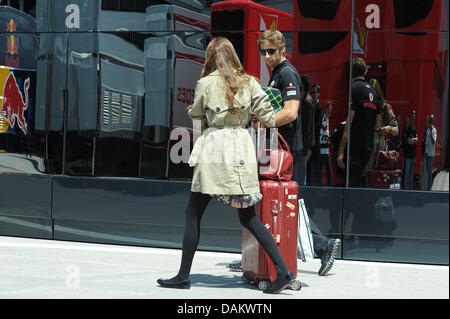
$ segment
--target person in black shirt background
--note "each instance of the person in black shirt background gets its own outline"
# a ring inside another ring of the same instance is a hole
[[[260,54],[263,56],[266,63],[272,70],[272,75],[267,86],[277,88],[282,92],[284,108],[276,114],[283,112],[283,118],[286,121],[284,126],[278,128],[279,132],[285,139],[291,149],[293,149],[294,139],[297,132],[297,128],[302,126],[295,123],[302,120],[297,118],[299,112],[302,86],[300,75],[295,68],[285,57],[285,39],[281,32],[274,30],[267,30],[262,33],[257,42]],[[334,262],[335,256],[340,246],[340,239],[328,238],[322,234],[316,225],[310,219],[310,223],[313,239],[314,251],[321,260],[321,265],[318,274],[322,276],[329,272]]]
[[[413,189],[414,175],[414,171],[416,164],[416,146],[418,139],[417,132],[415,126],[415,111],[412,111],[410,118],[406,116],[405,123],[405,127],[403,130],[401,145],[402,144],[404,160],[404,189]]]
[[[302,87],[301,92],[301,106],[299,111],[299,115],[295,132],[294,143],[292,150],[294,158],[294,180],[301,186],[307,186],[307,162],[311,154],[311,150],[310,147],[313,136],[313,101],[308,92],[310,83],[309,76],[306,74],[301,74]]]
[[[320,152],[320,131],[322,120],[322,116],[323,108],[319,100],[320,92],[320,87],[318,83],[315,83],[311,88],[311,96],[314,102],[313,107],[313,140],[311,150],[311,155],[308,161],[307,167],[308,173],[308,185],[313,186],[321,186],[322,174],[321,175]]]
[[[394,135],[395,134],[390,135],[390,137],[388,147],[389,151],[393,151],[392,150],[396,151],[400,151],[401,144],[400,127],[400,123],[401,123],[400,119],[400,115],[397,115],[396,118],[397,124],[398,122],[398,134]]]
[[[375,90],[365,79],[368,70],[365,61],[358,57],[353,59],[352,68],[353,78],[353,82],[351,90],[351,103],[350,124],[346,123],[338,153],[337,163],[343,170],[346,166],[344,162],[344,150],[347,145],[349,129],[351,127],[350,136],[349,187],[364,187],[364,170],[370,158],[374,145],[374,131],[379,128],[381,108],[381,101]]]
[[[327,185],[330,186],[332,185],[332,176],[331,163],[329,155],[330,141],[329,139],[330,135],[329,128],[329,121],[333,105],[331,101],[328,101],[326,105],[326,111],[322,116],[320,132],[320,175],[322,172],[322,167],[325,167],[326,171],[327,181]]]

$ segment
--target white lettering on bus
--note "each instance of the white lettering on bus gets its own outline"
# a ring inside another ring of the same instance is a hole
[[[67,28],[70,29],[76,29],[80,28],[80,10],[78,5],[74,4],[70,4],[66,6],[65,12],[70,14],[66,17],[65,23]]]
[[[368,29],[376,28],[380,28],[380,10],[378,5],[374,4],[370,4],[366,6],[365,12],[370,14],[366,17],[365,24]]]

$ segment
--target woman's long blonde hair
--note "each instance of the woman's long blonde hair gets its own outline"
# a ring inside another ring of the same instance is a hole
[[[374,88],[382,102],[382,109],[381,107],[382,112],[382,116],[383,122],[387,124],[389,120],[389,111],[392,110],[392,106],[388,103],[384,95],[382,90],[381,85],[378,80],[377,80],[373,78],[369,80],[370,85]]]
[[[206,51],[206,60],[203,67],[201,76],[202,78],[217,70],[222,78],[228,104],[228,109],[231,113],[235,114],[240,112],[240,108],[235,106],[235,99],[234,97],[237,92],[244,88],[251,78],[245,71],[239,59],[231,42],[227,39],[223,37],[215,37],[208,45]]]
[[[369,80],[370,85],[374,88],[382,102],[382,111],[384,112],[388,112],[388,111],[393,108],[391,106],[387,101],[382,90],[381,85],[377,79],[372,78],[372,79]]]

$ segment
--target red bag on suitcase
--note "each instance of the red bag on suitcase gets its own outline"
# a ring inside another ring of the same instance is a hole
[[[275,241],[285,262],[289,269],[296,278],[297,274],[297,249],[298,215],[298,193],[299,189],[298,184],[294,181],[282,182],[284,181],[261,180],[260,187],[263,197],[261,201],[255,205],[255,212],[260,220],[268,229],[272,234]],[[263,290],[269,287],[270,283],[276,279],[276,270],[271,260],[267,255],[256,239],[248,230],[244,229],[242,243],[242,260],[243,280],[256,282],[259,288]],[[296,290],[301,289],[301,282],[295,281],[290,288]]]
[[[396,170],[371,170],[366,173],[366,187],[374,188],[389,189],[400,189],[401,182],[402,170],[398,169]]]
[[[265,137],[266,130],[264,130],[264,143],[262,148],[259,154],[259,159],[260,163],[259,172],[260,177],[267,179],[273,180],[288,181],[292,178],[294,169],[294,161],[292,156],[288,145],[280,133],[277,132],[278,148],[274,149],[266,148],[266,135]],[[286,150],[283,149],[280,140],[282,141],[286,149]]]
[[[382,136],[380,135],[377,146],[377,150],[374,157],[375,160],[373,165],[374,169],[387,170],[395,170],[400,168],[401,162],[400,153],[394,150],[390,151],[388,149],[388,141],[386,138],[385,145],[385,149],[383,150],[380,149],[381,140]]]

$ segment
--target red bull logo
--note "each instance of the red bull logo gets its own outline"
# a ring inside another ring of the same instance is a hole
[[[5,65],[17,68],[19,67],[19,38],[17,37],[13,34],[12,34],[7,37],[7,41],[6,45],[7,49],[6,51],[7,53],[5,56]],[[10,19],[10,21],[6,23],[6,31],[9,32],[13,33],[17,31],[17,23],[12,19]]]
[[[18,126],[25,135],[28,131],[26,120],[24,115],[26,110],[28,109],[29,98],[28,97],[28,92],[30,85],[30,78],[27,78],[24,83],[24,88],[25,100],[24,100],[21,92],[18,85],[15,76],[11,71],[8,76],[5,82],[3,93],[3,101],[2,105],[0,109],[0,115],[9,122],[11,129],[15,126],[17,120]]]
[[[19,54],[18,53],[18,44],[17,40],[14,35],[10,35],[12,36],[9,36],[7,46],[7,53],[11,55]]]
[[[17,25],[13,19],[10,19],[10,21],[6,23],[7,25],[6,31],[11,32],[16,32],[17,30]]]

